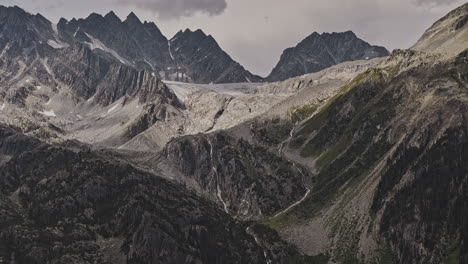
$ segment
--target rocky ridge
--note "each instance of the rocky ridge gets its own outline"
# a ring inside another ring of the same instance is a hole
[[[388,56],[389,52],[384,47],[376,46],[372,46],[366,42],[360,39],[351,31],[339,33],[326,33],[320,34],[315,32],[303,40],[295,47],[286,49],[283,53],[278,63],[267,78],[268,81],[279,81],[309,73],[314,73],[343,62],[357,60],[366,60],[375,58]]]

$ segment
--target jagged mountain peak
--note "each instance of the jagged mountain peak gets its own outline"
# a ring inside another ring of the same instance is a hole
[[[131,12],[127,17],[125,21],[123,22],[128,23],[142,24],[141,20],[138,17],[134,12]]]
[[[123,21],[112,11],[111,11],[105,15],[104,18],[105,18],[109,20],[115,22],[120,23]]]
[[[40,13],[36,13],[35,17],[42,21],[47,23],[51,23],[48,19],[41,14]]]
[[[179,31],[170,41],[172,55],[177,63],[183,65],[181,67],[185,75],[189,76],[193,82],[204,83],[243,82],[260,82],[264,80],[260,77],[252,74],[235,61],[223,50],[215,39],[211,35],[207,35],[203,30],[199,29],[193,31],[187,28],[183,31]]]
[[[66,19],[62,17],[61,19],[60,17],[58,24],[66,24],[70,22]]]
[[[16,5],[12,6],[0,6],[0,12],[2,12],[7,11],[11,13],[9,14],[26,14],[27,12],[23,9]]]
[[[286,49],[283,53],[279,62],[272,71],[266,80],[273,81],[279,81],[309,73],[313,73],[346,61],[370,59],[389,55],[389,52],[383,47],[377,46],[373,46],[361,39],[357,37],[355,33],[351,31],[318,34],[320,33],[315,32],[308,36],[294,47]]]
[[[26,22],[25,19],[29,17],[33,17],[33,15],[28,13],[23,9],[15,5],[16,6],[8,7],[4,6],[0,6],[0,19],[8,19],[10,23],[11,22],[22,23],[22,24]]]
[[[346,30],[348,31],[338,32],[326,32],[320,33],[315,31],[310,35],[308,35],[314,37],[337,36],[348,36],[357,37],[355,33],[351,30]]]
[[[97,19],[103,19],[104,17],[100,14],[94,12],[92,13],[87,17],[83,20],[90,20]],[[77,19],[80,20],[82,20],[84,19]]]
[[[32,15],[34,14],[29,13],[17,6],[10,7],[0,6],[0,23],[2,26],[0,36],[1,41],[0,46],[4,53],[9,53],[12,57],[24,53],[24,52],[32,54],[44,54],[44,49],[38,49],[37,52],[31,52],[33,48],[38,47],[45,43],[49,40],[54,38],[52,23],[40,14]]]
[[[176,36],[181,34],[190,35],[195,35],[202,36],[206,37],[207,35],[203,30],[199,29],[193,31],[189,28],[186,28],[184,31],[180,30],[176,35]]]
[[[199,29],[192,31],[192,30],[187,28],[187,29],[183,31],[179,31],[172,39],[173,40],[179,38],[183,38],[195,40],[195,39],[199,41],[204,40],[208,40],[213,42],[217,44],[215,45],[218,45],[217,41],[211,36],[213,35],[206,34],[203,30]]]

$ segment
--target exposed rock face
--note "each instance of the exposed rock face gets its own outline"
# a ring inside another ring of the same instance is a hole
[[[340,33],[326,33],[320,34],[315,32],[303,40],[295,47],[287,49],[283,52],[279,62],[268,77],[267,81],[281,81],[293,77],[309,73],[313,73],[346,61],[371,59],[373,58],[387,56],[389,53],[384,47],[372,46],[366,42],[359,39],[352,31]]]
[[[467,8],[465,4],[435,24],[413,50],[395,51],[387,58],[348,62],[321,72],[259,87],[248,86],[196,85],[192,88],[175,83],[170,90],[157,76],[168,64],[184,78],[195,76],[205,82],[244,77],[245,70],[236,66],[225,72],[231,63],[213,39],[201,32],[183,32],[169,43],[154,26],[142,23],[132,14],[123,22],[111,12],[104,17],[95,14],[83,20],[61,21],[57,29],[39,15],[30,15],[18,8],[0,8],[0,43],[4,49],[0,58],[0,122],[9,116],[18,130],[0,124],[0,263],[308,263],[398,263],[409,264],[466,263],[468,259],[468,195],[468,113],[468,47],[465,40]],[[304,48],[298,56],[314,54],[311,68],[379,53],[383,49],[369,46],[349,32],[310,36],[303,45],[319,47],[310,53]],[[89,142],[112,142],[113,150],[97,150],[101,145],[86,145],[68,138]],[[94,27],[95,22],[115,29],[115,36]],[[119,147],[133,140],[135,144],[127,150]],[[220,60],[215,60],[203,47],[208,47]],[[208,55],[209,63],[196,62]],[[128,50],[132,45],[141,45],[136,50]],[[155,53],[167,52],[164,58]]]
[[[172,80],[201,83],[259,82],[262,78],[254,75],[247,71],[238,63],[232,60],[230,56],[220,48],[216,41],[210,36],[205,35],[201,30],[180,32],[170,41],[162,34],[155,24],[146,22],[142,23],[134,13],[130,14],[125,21],[121,21],[114,13],[110,13],[104,16],[92,14],[85,19],[73,20],[69,21],[62,19],[57,26],[61,37],[69,41],[77,41],[91,47],[105,51],[124,63],[142,69],[150,70],[162,78]]]
[[[324,108],[298,127],[289,146],[290,150],[298,151],[304,159],[314,159],[318,171],[316,184],[307,200],[301,205],[292,210],[279,222],[284,223],[298,217],[304,219],[320,219],[319,214],[325,215],[321,221],[327,223],[333,236],[332,242],[335,259],[343,263],[352,259],[359,261],[358,254],[379,250],[378,258],[392,257],[396,263],[443,263],[449,256],[458,262],[466,250],[462,235],[465,231],[464,220],[460,215],[466,214],[466,185],[468,181],[466,164],[461,161],[466,158],[466,135],[468,127],[466,113],[468,99],[466,91],[467,67],[467,52],[460,54],[456,59],[444,62],[437,61],[413,51],[396,51],[380,68],[369,70],[352,81]],[[375,239],[373,243],[365,242]]]
[[[202,83],[259,82],[262,78],[250,73],[223,51],[211,36],[207,36],[199,30],[192,32],[188,30],[177,34],[171,42],[163,35],[155,24],[151,22],[141,22],[135,14],[131,13],[123,22],[112,12],[104,16],[94,13],[84,19],[73,19],[69,21],[62,18],[56,26],[40,15],[32,15],[27,13],[19,7],[3,7],[0,11],[0,18],[3,22],[2,33],[2,40],[0,46],[4,53],[14,56],[25,55],[36,55],[47,56],[62,49],[81,44],[97,54],[115,63],[123,64],[140,70],[144,69],[163,79]]]
[[[165,103],[173,105],[177,107],[181,107],[181,105],[174,93],[173,94],[161,80],[151,75],[151,73],[147,71],[138,71],[132,68],[121,65],[114,65],[109,71],[99,84],[95,96],[96,101],[105,105],[109,104],[124,96],[138,97],[140,103],[146,103],[154,101],[157,99],[161,100]]]
[[[416,44],[411,48],[415,50],[438,54],[443,57],[455,56],[466,49],[466,45],[464,45],[468,39],[468,4],[465,4],[454,10],[436,22],[427,30]]]
[[[48,20],[39,14],[35,15],[31,15],[20,8],[16,6],[12,7],[8,7],[0,6],[0,31],[3,33],[0,41],[0,48],[2,51],[2,55],[17,56],[35,52],[34,48],[37,48],[38,42],[46,43],[50,40],[55,40],[51,24]]]
[[[190,180],[196,182],[198,188],[208,195],[212,200],[217,201],[229,214],[246,219],[256,219],[270,216],[298,200],[306,193],[305,181],[308,177],[308,173],[303,169],[271,153],[267,149],[250,144],[244,140],[235,138],[221,132],[213,135],[183,137],[169,143],[163,152],[164,156],[171,162]]]
[[[101,49],[106,48],[113,51],[124,59],[125,63],[146,68],[157,73],[166,67],[173,65],[168,48],[168,40],[162,34],[155,24],[146,22],[142,23],[134,13],[130,14],[125,21],[121,21],[112,11],[104,16],[96,14],[92,14],[85,19],[73,20],[69,21],[62,19],[57,26],[61,37],[71,41],[76,40],[87,45]],[[96,45],[101,43],[104,45]]]
[[[126,113],[121,120],[114,119],[111,129],[102,129],[102,141],[113,142],[118,146],[130,136],[149,128],[158,119],[166,119],[166,112],[182,110],[183,106],[172,91],[165,85],[150,66],[142,67],[132,64],[113,49],[94,38],[88,32],[76,30],[76,34],[68,34],[65,21],[57,28],[40,15],[31,15],[17,7],[10,8],[0,7],[1,30],[0,43],[3,47],[0,63],[0,106],[2,113],[2,121],[21,127],[23,131],[41,137],[46,140],[55,139],[70,129],[70,125],[82,119],[91,112],[93,125],[116,110],[126,107]],[[111,15],[101,18],[92,15],[97,22],[121,28],[119,32],[123,34],[124,24],[145,27],[132,15],[124,22],[119,22]],[[109,126],[109,120],[104,120],[99,126]],[[152,108],[153,110],[143,114],[141,109]],[[130,38],[121,37],[124,44],[133,45],[123,41]],[[90,124],[76,126],[82,129]],[[121,130],[117,130],[115,124],[119,124]],[[136,28],[127,32],[138,32]],[[94,138],[96,134],[84,136]],[[148,38],[147,42],[154,41]],[[155,39],[157,34],[153,32]],[[103,111],[107,106],[111,106]]]
[[[0,174],[0,261],[8,263],[45,263],[49,262],[70,263],[265,263],[263,252],[242,226],[212,204],[196,196],[180,186],[166,181],[155,175],[139,171],[123,161],[103,153],[94,153],[87,147],[74,144],[59,146],[37,144],[37,140],[25,137],[22,150],[5,147],[5,137],[0,138],[1,152],[13,155],[10,161],[1,165]],[[9,129],[1,126],[0,133],[8,139],[22,136]]]
[[[178,32],[170,41],[170,49],[173,57],[179,70],[183,69],[184,75],[178,76],[182,82],[186,78],[197,83],[225,83],[248,82],[260,82],[264,79],[249,72],[237,62],[234,61],[227,53],[222,50],[216,41],[211,35],[207,36],[203,31],[197,30],[193,32],[188,29],[187,30]]]

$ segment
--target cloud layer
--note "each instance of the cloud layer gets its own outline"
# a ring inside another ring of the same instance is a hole
[[[145,9],[154,12],[159,18],[164,20],[177,19],[183,17],[188,17],[193,15],[197,13],[202,13],[210,15],[210,16],[219,15],[223,13],[227,7],[227,3],[226,0],[119,0],[119,4],[130,6],[134,6],[138,8]]]
[[[414,2],[418,5],[436,6],[443,5],[449,5],[457,2],[459,0],[414,0]]]

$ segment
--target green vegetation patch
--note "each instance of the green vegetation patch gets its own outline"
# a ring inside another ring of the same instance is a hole
[[[289,211],[277,217],[266,222],[269,226],[280,229],[292,223],[298,223],[316,216],[325,208],[329,206],[335,199],[345,191],[355,188],[369,175],[391,146],[386,140],[386,134],[390,131],[387,125],[396,115],[398,106],[404,95],[404,91],[400,86],[388,84],[380,73],[370,72],[371,76],[365,77],[361,76],[356,83],[360,83],[364,80],[372,80],[371,83],[361,84],[358,88],[354,88],[349,92],[342,95],[308,121],[309,131],[320,128],[311,140],[306,143],[301,154],[308,156],[318,156],[317,163],[320,171],[316,178],[316,183],[312,192],[302,203]],[[354,111],[346,117],[339,120],[339,111],[344,105],[353,103]],[[345,186],[345,190],[340,190]]]
[[[310,103],[312,104],[307,104],[302,106],[294,107],[289,110],[288,113],[293,123],[300,122],[308,118],[313,114],[315,113],[318,108],[318,104]]]
[[[392,250],[388,245],[385,245],[385,246],[379,249],[377,253],[378,257],[378,264],[393,264],[397,263],[397,259],[395,254]]]
[[[444,263],[447,264],[458,264],[460,259],[460,247],[459,243],[455,242],[448,248],[446,253],[445,255],[445,259]]]

